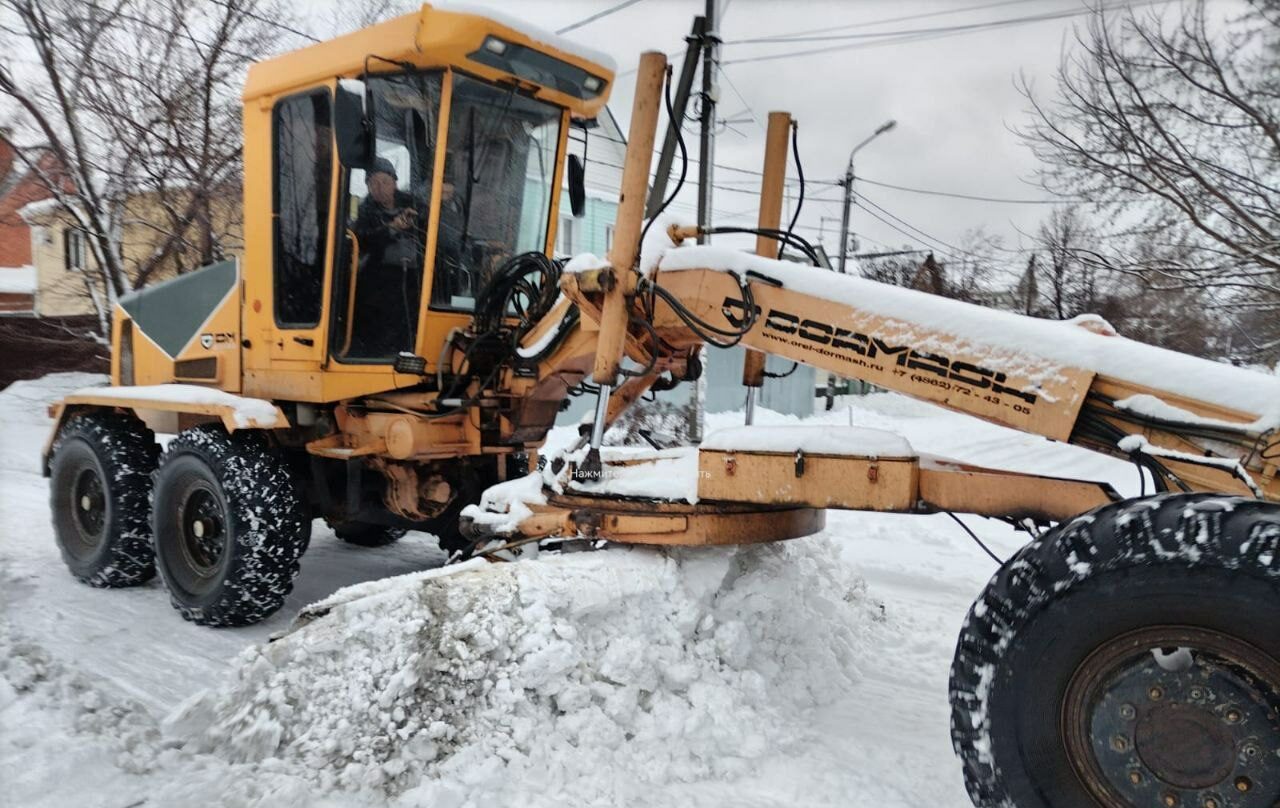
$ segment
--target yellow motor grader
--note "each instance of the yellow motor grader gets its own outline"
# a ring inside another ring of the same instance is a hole
[[[57,541],[72,575],[96,587],[136,586],[159,573],[184,618],[214,627],[250,624],[278,610],[290,589],[315,518],[325,518],[345,541],[385,545],[410,527],[430,531],[459,556],[551,537],[668,546],[780,541],[820,531],[826,508],[921,513],[966,511],[1025,524],[1033,539],[995,574],[966,619],[952,668],[953,740],[975,805],[1275,808],[1280,793],[1280,379],[1129,342],[1095,319],[1060,324],[987,310],[775,259],[781,244],[797,241],[779,228],[790,116],[770,115],[755,255],[688,243],[716,227],[644,224],[646,193],[667,64],[659,52],[640,61],[613,243],[607,260],[552,261],[563,176],[580,201],[582,167],[569,130],[588,131],[616,80],[608,59],[517,24],[425,6],[418,12],[254,65],[244,88],[245,255],[124,297],[114,312],[112,386],[79,391],[56,404],[46,462]],[[678,500],[610,493],[609,476],[645,459],[601,459],[603,432],[643,394],[696,378],[705,346],[746,345],[744,383],[752,403],[770,353],[1017,429],[1132,459],[1156,493],[1125,501],[1102,482],[1011,473],[923,455],[892,434],[837,429],[813,441],[751,425],[710,439],[697,452],[696,495]],[[535,454],[571,391],[595,393],[595,416],[547,489],[519,461]],[[155,432],[176,434],[161,453]]]

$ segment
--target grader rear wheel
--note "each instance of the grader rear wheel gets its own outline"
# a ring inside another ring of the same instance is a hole
[[[1174,495],[1118,503],[1081,516],[1032,542],[1002,567],[971,610],[961,634],[952,671],[952,736],[974,805],[1028,808],[1274,808],[1280,804],[1280,607],[1280,508],[1254,500],[1204,495]]]
[[[288,597],[309,539],[310,522],[289,467],[263,435],[253,432],[226,433],[219,425],[201,425],[182,432],[170,444],[157,469],[152,513],[157,566],[169,590],[172,603],[186,619],[201,625],[238,626],[259,622],[277,611]]]

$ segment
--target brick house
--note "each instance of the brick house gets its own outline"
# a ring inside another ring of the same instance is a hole
[[[36,275],[34,268],[32,234],[30,226],[18,212],[31,203],[47,199],[50,195],[33,170],[16,153],[4,131],[0,131],[0,315],[31,315],[35,308]],[[53,154],[47,151],[38,153],[37,164],[43,172],[57,172],[58,164]]]

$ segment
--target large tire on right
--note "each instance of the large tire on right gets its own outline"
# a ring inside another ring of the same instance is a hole
[[[155,575],[148,500],[159,451],[153,432],[134,416],[108,412],[92,412],[72,415],[60,429],[52,449],[50,467],[50,506],[55,534],[62,558],[74,577],[95,587],[125,587],[143,584]]]
[[[960,636],[951,673],[952,737],[973,803],[982,808],[1160,808],[1274,808],[1280,804],[1280,506],[1238,497],[1207,495],[1164,495],[1112,504],[1069,521],[1029,543],[1000,569],[971,609]]]
[[[259,622],[279,610],[290,592],[310,536],[310,524],[301,495],[287,463],[261,433],[245,430],[228,435],[219,424],[205,424],[183,431],[169,444],[156,473],[152,512],[157,565],[176,609],[189,621],[208,626],[242,626]]]

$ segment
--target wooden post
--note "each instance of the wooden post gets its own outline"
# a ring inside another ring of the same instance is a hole
[[[792,122],[788,112],[770,112],[768,118],[765,159],[762,179],[758,226],[763,229],[780,229],[787,160],[788,137]],[[766,357],[764,353],[747,349],[744,359],[743,372],[743,384],[748,388],[745,423],[752,424],[758,390],[763,384]],[[778,240],[764,235],[757,235],[756,255],[775,259],[778,254]]]
[[[635,264],[639,254],[649,176],[667,61],[663,52],[652,51],[642,54],[639,66],[612,249],[608,257],[617,282],[605,295],[593,372],[593,381],[599,385],[615,385],[618,378],[628,323],[626,298],[633,292],[636,284]]]
[[[649,177],[667,62],[665,53],[649,50],[641,56],[623,171],[613,247],[608,258],[615,281],[604,295],[592,377],[599,388],[589,440],[590,452],[579,470],[586,477],[596,477],[601,471],[599,452],[609,418],[609,399],[618,380],[629,322],[628,301],[636,286],[637,275],[635,265],[639,254]]]

